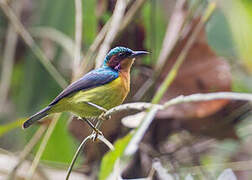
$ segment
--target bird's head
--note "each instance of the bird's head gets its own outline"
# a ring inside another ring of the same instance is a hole
[[[117,71],[122,70],[126,70],[130,69],[133,63],[135,58],[142,55],[148,54],[148,52],[144,51],[134,51],[128,48],[122,47],[116,47],[110,50],[110,51],[105,58],[103,66],[108,66]]]

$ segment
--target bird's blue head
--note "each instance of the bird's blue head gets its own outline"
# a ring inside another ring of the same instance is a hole
[[[148,54],[148,52],[144,51],[134,51],[128,48],[124,47],[116,47],[112,49],[111,49],[109,53],[107,55],[104,61],[103,67],[104,66],[108,66],[117,71],[124,68],[130,68],[133,62],[134,58],[135,58],[142,55]]]

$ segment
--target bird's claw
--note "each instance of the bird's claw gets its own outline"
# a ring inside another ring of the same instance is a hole
[[[105,112],[104,112],[99,116],[99,120],[100,119],[104,121],[109,120],[111,117],[111,115],[105,116]]]
[[[94,129],[93,134],[95,134],[95,137],[94,135],[93,141],[96,141],[99,135],[102,136],[103,136],[103,134],[100,130],[96,129]]]

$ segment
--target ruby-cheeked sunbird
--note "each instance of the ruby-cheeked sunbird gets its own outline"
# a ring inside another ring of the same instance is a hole
[[[104,112],[95,106],[101,107],[108,110],[123,103],[130,89],[130,70],[133,63],[136,57],[149,53],[145,51],[132,51],[131,49],[123,47],[117,47],[110,50],[110,51],[105,58],[103,65],[99,68],[91,71],[78,80],[71,84],[65,89],[46,107],[32,116],[23,124],[23,128],[27,128],[35,122],[48,115],[55,113],[65,112],[66,111],[71,112],[77,116],[83,118],[96,117],[102,114]]]

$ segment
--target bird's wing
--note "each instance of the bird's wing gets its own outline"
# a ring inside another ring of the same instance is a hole
[[[112,81],[118,77],[118,73],[114,71],[109,68],[99,68],[88,73],[78,80],[71,84],[58,95],[49,105],[50,106],[54,105],[58,102],[63,98],[71,94],[81,90],[84,90],[92,88],[106,84]]]

